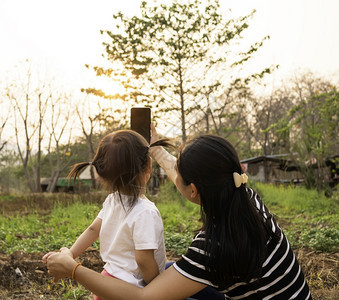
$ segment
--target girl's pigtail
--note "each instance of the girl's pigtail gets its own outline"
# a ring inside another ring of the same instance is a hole
[[[150,145],[149,147],[161,146],[175,149],[176,147],[170,143],[170,139],[166,138],[162,139],[161,139],[151,144]]]
[[[80,163],[73,165],[71,170],[67,176],[67,177],[69,184],[73,177],[73,184],[75,183],[76,179],[79,175],[82,169],[83,169],[87,166],[93,164],[90,162],[82,162],[84,163]]]

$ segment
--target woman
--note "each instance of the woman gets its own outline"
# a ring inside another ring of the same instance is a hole
[[[141,289],[112,278],[105,277],[82,266],[76,268],[76,263],[66,248],[58,254],[53,254],[48,258],[47,265],[50,273],[57,280],[74,274],[77,281],[96,294],[105,299],[181,299],[189,297],[210,285],[225,294],[226,299],[311,299],[309,289],[299,265],[282,231],[259,197],[253,190],[246,188],[247,176],[242,172],[237,153],[229,142],[217,136],[205,135],[190,141],[180,153],[178,160],[160,147],[152,147],[151,153],[180,191],[190,201],[200,205],[203,224],[201,231],[196,235],[186,254],[171,267],[158,276],[145,287]],[[152,142],[157,140],[156,132],[152,127]]]

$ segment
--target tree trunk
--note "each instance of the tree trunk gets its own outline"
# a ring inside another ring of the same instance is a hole
[[[60,175],[60,171],[55,171],[53,175],[50,182],[49,183],[46,190],[48,192],[54,192]]]
[[[185,143],[187,138],[186,134],[185,121],[186,123],[185,116],[185,111],[184,98],[183,83],[183,79],[181,65],[180,60],[179,62],[179,79],[180,99],[181,117],[182,136],[182,142]]]

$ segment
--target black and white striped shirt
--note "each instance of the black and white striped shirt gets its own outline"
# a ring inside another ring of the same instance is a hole
[[[226,282],[222,285],[216,286],[211,283],[209,274],[203,264],[205,253],[203,249],[201,249],[202,245],[201,241],[205,241],[205,235],[202,231],[197,234],[194,239],[186,254],[174,264],[174,268],[183,275],[195,281],[215,287],[219,291],[224,294],[226,299],[312,299],[308,286],[303,273],[287,239],[270,212],[269,212],[256,192],[251,189],[247,189],[251,200],[256,207],[258,211],[264,218],[265,222],[269,222],[272,231],[277,233],[280,238],[278,243],[270,239],[267,242],[267,253],[263,264],[260,278],[252,279],[249,283],[236,281]]]

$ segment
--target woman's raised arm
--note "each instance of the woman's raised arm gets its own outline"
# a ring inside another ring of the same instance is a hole
[[[158,163],[165,172],[170,179],[171,180],[175,183],[176,178],[177,174],[175,168],[177,159],[162,147],[160,146],[150,147],[150,152],[152,156]],[[151,136],[151,143],[155,143],[158,139],[158,135],[155,128],[153,122],[151,125],[152,138]]]

